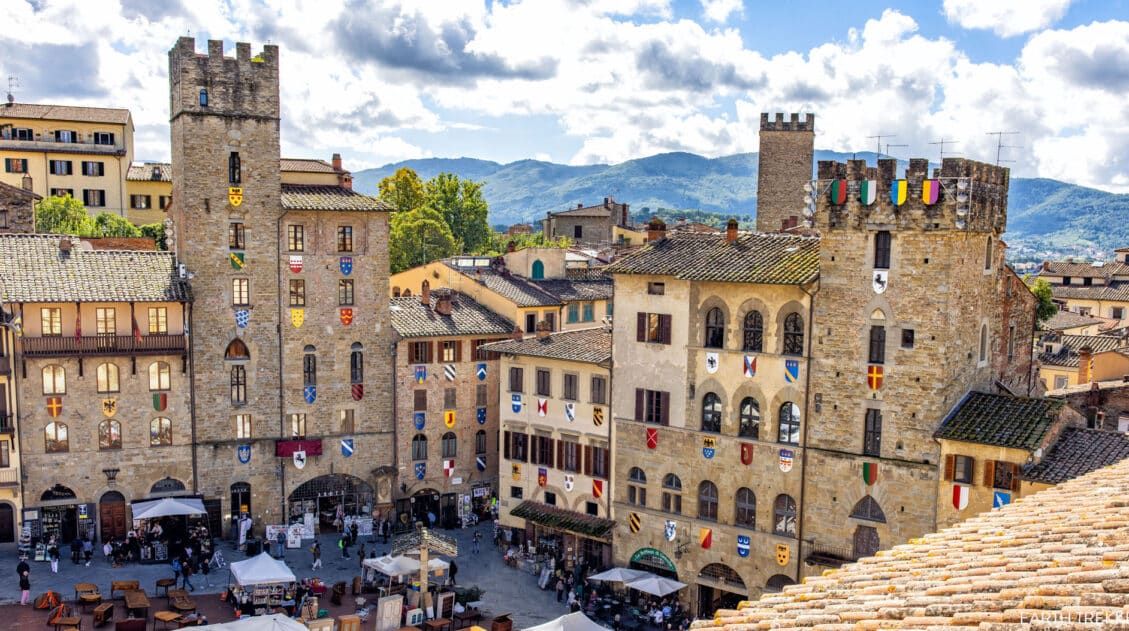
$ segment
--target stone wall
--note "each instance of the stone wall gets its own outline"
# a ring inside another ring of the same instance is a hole
[[[0,184],[0,234],[27,234],[35,232],[34,204],[36,203],[36,197],[32,194],[17,187]]]
[[[782,230],[791,219],[794,223],[801,216],[804,194],[802,186],[812,178],[814,147],[814,114],[807,114],[803,120],[794,112],[786,122],[783,114],[778,113],[771,121],[768,113],[762,113],[760,122],[756,226],[759,232],[774,232]]]

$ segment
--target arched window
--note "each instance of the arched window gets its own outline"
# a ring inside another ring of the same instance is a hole
[[[675,474],[668,474],[663,478],[662,507],[662,511],[670,513],[681,514],[681,497],[682,485],[680,480]]]
[[[363,344],[356,342],[351,345],[350,364],[350,380],[351,384],[359,384],[363,382],[363,375],[364,371],[363,360]]]
[[[230,508],[232,515],[249,512],[251,508],[251,487],[249,483],[243,482],[238,482],[230,485]]]
[[[539,259],[533,261],[531,268],[531,279],[536,280],[544,279],[545,277],[544,263]]]
[[[412,460],[427,460],[427,437],[422,434],[418,434],[413,437],[411,445]]]
[[[886,519],[884,513],[875,499],[871,495],[866,495],[856,503],[851,512],[850,517],[858,519],[872,521],[882,523],[886,523]]]
[[[761,417],[759,405],[755,399],[751,397],[747,397],[741,400],[739,407],[739,419],[738,436],[749,438],[759,438],[759,425]]]
[[[202,107],[208,107],[209,103],[208,92],[206,88],[201,88],[199,92],[199,105]]]
[[[107,419],[98,424],[98,444],[100,450],[122,449],[121,431],[121,427],[118,421],[111,419]]]
[[[794,500],[791,496],[785,494],[777,495],[774,505],[774,533],[778,535],[789,536],[796,536],[796,504]]]
[[[249,360],[250,358],[249,350],[245,343],[240,339],[237,338],[232,340],[226,348],[224,358],[226,360]]]
[[[986,324],[981,326],[979,342],[979,362],[983,363],[987,361],[988,353],[988,329]]]
[[[487,453],[487,435],[485,430],[478,430],[475,435],[475,454],[479,455]]]
[[[69,452],[68,428],[66,424],[61,422],[49,422],[45,428],[45,451],[48,453],[54,453]]]
[[[152,362],[149,367],[149,389],[152,391],[163,391],[171,389],[171,370],[169,364],[165,362]]]
[[[168,446],[173,444],[171,429],[171,420],[167,418],[159,417],[152,420],[150,424],[150,446]]]
[[[721,407],[721,400],[715,393],[709,392],[703,398],[702,406],[701,431],[708,432],[717,433],[721,431],[721,420],[722,416]]]
[[[751,489],[744,487],[738,489],[735,498],[735,523],[749,528],[754,528],[756,524],[756,500],[755,495]]]
[[[716,521],[718,512],[718,490],[715,484],[708,480],[700,483],[698,495],[698,518],[703,520]]]
[[[783,354],[788,355],[802,355],[804,350],[804,343],[803,320],[802,316],[797,313],[791,313],[784,319],[783,344]]]
[[[645,472],[641,469],[637,467],[633,467],[629,470],[627,491],[628,503],[640,506],[646,506],[646,496],[647,492],[646,487],[647,480]]]
[[[984,263],[984,269],[989,271],[992,267],[993,249],[993,240],[991,236],[986,237]]]
[[[60,365],[47,365],[42,370],[43,386],[42,390],[44,395],[61,395],[66,394],[66,382],[65,369]]]
[[[754,310],[749,312],[745,315],[743,327],[743,339],[742,350],[754,352],[763,352],[763,319],[762,314],[758,311]]]
[[[107,362],[97,366],[96,373],[96,385],[98,393],[115,393],[120,391],[119,382],[119,370],[116,364]]]
[[[232,365],[230,372],[230,394],[231,404],[240,405],[246,404],[247,400],[247,384],[246,367],[242,365]]]
[[[704,346],[708,348],[722,348],[724,345],[724,316],[720,308],[715,307],[708,311],[705,320],[705,329]]]
[[[457,451],[457,439],[455,433],[451,432],[447,432],[441,436],[441,452],[443,458],[452,458],[456,457]]]
[[[316,354],[316,348],[311,345],[304,346],[303,367],[303,386],[315,386],[317,381],[316,375],[317,369]]]
[[[229,156],[229,162],[228,166],[229,172],[229,183],[234,185],[241,183],[241,160],[238,152],[231,152]]]
[[[799,406],[791,402],[786,402],[780,407],[778,423],[778,442],[788,444],[799,444],[800,432],[801,414]]]

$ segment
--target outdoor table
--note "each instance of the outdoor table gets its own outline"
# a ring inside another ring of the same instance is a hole
[[[69,617],[61,617],[57,619],[54,624],[54,627],[56,631],[64,627],[70,627],[81,628],[81,617],[77,616],[71,616]]]
[[[154,614],[154,628],[159,620],[162,624],[163,628],[167,629],[170,623],[179,623],[181,616],[179,613],[168,611],[159,611]]]
[[[80,595],[98,591],[98,587],[94,584],[90,583],[78,583],[74,585],[75,599],[78,600]]]
[[[447,618],[437,618],[431,620],[425,621],[424,625],[428,631],[451,631],[452,621]]]
[[[127,611],[131,613],[141,610],[144,618],[148,619],[148,611],[150,604],[146,594],[143,590],[129,590],[124,593],[124,597]]]

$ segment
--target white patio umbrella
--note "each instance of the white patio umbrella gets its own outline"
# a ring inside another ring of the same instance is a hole
[[[660,597],[676,592],[686,587],[687,585],[678,581],[658,576],[654,575],[626,583],[627,587],[649,594]]]
[[[133,515],[133,520],[150,519],[168,516],[195,515],[205,515],[206,511],[203,506],[202,500],[194,498],[167,497],[162,499],[137,501],[132,503]]]
[[[624,583],[654,576],[651,572],[626,568],[616,567],[588,577],[588,580],[607,582],[619,582]]]
[[[281,614],[272,614],[261,616],[248,616],[236,621],[206,625],[198,628],[216,631],[306,631],[307,626]]]

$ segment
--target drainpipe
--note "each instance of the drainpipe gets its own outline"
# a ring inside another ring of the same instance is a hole
[[[392,462],[395,467],[397,480],[399,471],[398,441],[399,437],[398,427],[397,404],[397,394],[400,390],[397,379],[398,349],[398,342],[394,340],[391,344],[391,356],[392,377],[391,381],[392,385],[391,410],[392,428]],[[390,501],[396,494],[396,488],[394,483],[391,483],[391,494]],[[391,505],[395,506],[394,500]]]
[[[279,439],[285,438],[285,425],[284,386],[282,325],[284,316],[282,293],[281,241],[283,237],[283,219],[288,213],[284,210],[275,221],[276,227],[276,254],[275,261],[277,286],[276,284],[278,317],[276,321],[276,333],[278,352],[278,364],[279,376],[278,393],[279,415]],[[280,486],[280,519],[287,520],[286,503],[286,468],[275,455],[273,459],[279,472]],[[280,523],[288,523],[284,521]]]
[[[190,336],[194,330],[194,314],[191,303],[182,303],[182,306],[187,308],[188,314],[186,319],[189,325],[186,337],[186,341],[188,348],[188,355],[190,390],[190,422],[192,441],[191,449],[192,465],[192,488],[194,494],[198,494],[198,452],[197,429],[195,373],[194,366],[194,354]]]
[[[797,505],[797,547],[796,572],[795,579],[796,583],[801,582],[801,578],[803,563],[802,557],[804,514],[804,502],[807,478],[808,444],[808,430],[811,424],[811,401],[813,396],[811,392],[811,372],[814,344],[814,307],[815,297],[819,289],[818,280],[814,291],[809,292],[801,286],[802,290],[808,295],[809,305],[807,324],[807,341],[808,349],[805,380],[805,408],[802,432],[801,475],[801,486],[799,498]]]

